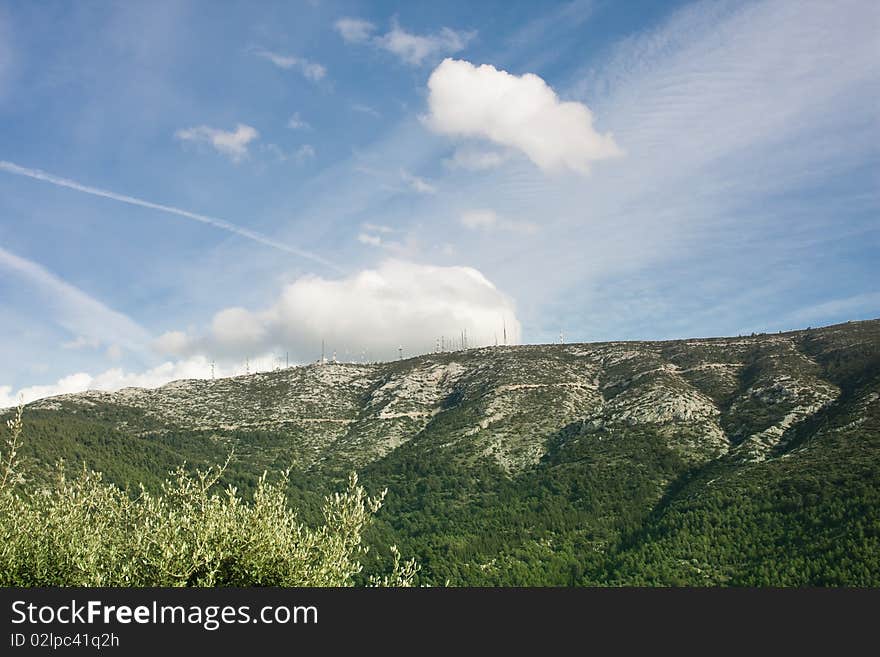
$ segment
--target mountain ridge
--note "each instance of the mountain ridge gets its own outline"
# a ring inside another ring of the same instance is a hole
[[[176,381],[160,388],[81,393],[39,400],[27,406],[33,440],[28,455],[47,469],[59,457],[103,470],[111,482],[157,486],[166,470],[184,462],[199,468],[236,455],[224,481],[249,491],[263,470],[292,468],[292,493],[308,516],[313,500],[355,469],[372,489],[389,488],[388,502],[373,530],[377,543],[395,542],[422,562],[424,583],[505,584],[638,583],[783,584],[880,582],[871,552],[880,542],[880,319],[782,333],[722,338],[487,347],[367,365],[337,363],[304,366],[225,379]],[[834,558],[853,562],[839,573]],[[843,545],[859,558],[839,553]]]
[[[324,438],[311,444],[348,453],[354,465],[361,466],[428,429],[436,416],[457,405],[450,402],[456,394],[460,406],[475,403],[480,407],[472,425],[462,429],[462,437],[482,435],[501,464],[518,470],[543,456],[540,446],[519,440],[504,428],[517,415],[518,434],[526,427],[544,436],[579,418],[598,429],[606,424],[655,424],[675,432],[680,448],[695,458],[737,450],[750,459],[764,459],[790,429],[838,399],[841,390],[834,382],[822,379],[819,364],[797,346],[810,336],[864,328],[876,339],[878,320],[813,329],[733,338],[696,338],[668,341],[630,341],[489,347],[425,355],[377,364],[330,363],[301,366],[216,380],[182,379],[154,389],[127,388],[114,392],[88,391],[39,400],[30,406],[44,410],[73,410],[95,404],[136,407],[159,422],[187,429],[266,429],[318,434]],[[540,400],[555,409],[554,422],[547,421],[535,407]],[[372,440],[374,453],[354,454],[362,447]],[[524,418],[523,406],[531,409]]]

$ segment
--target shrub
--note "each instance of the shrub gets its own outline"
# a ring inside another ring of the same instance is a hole
[[[252,502],[245,502],[233,486],[220,490],[218,484],[226,465],[191,474],[181,467],[171,473],[158,494],[151,494],[141,487],[135,496],[103,480],[101,474],[85,469],[77,476],[69,479],[61,462],[51,484],[26,488],[18,456],[22,433],[22,407],[8,424],[11,434],[0,462],[0,586],[351,586],[363,568],[360,559],[368,550],[362,541],[363,532],[382,503],[385,494],[370,498],[353,473],[346,489],[325,499],[322,525],[311,528],[300,522],[286,495],[288,472],[270,480],[266,473],[260,478]],[[367,579],[374,586],[409,586],[418,570],[414,561],[401,562],[399,551],[393,546],[394,565],[390,573]]]

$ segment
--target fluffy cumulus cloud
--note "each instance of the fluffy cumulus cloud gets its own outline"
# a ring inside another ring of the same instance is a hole
[[[246,124],[237,124],[235,130],[229,131],[210,127],[205,125],[179,130],[175,133],[175,137],[182,141],[207,144],[237,163],[248,156],[248,145],[259,137],[258,130]]]
[[[214,340],[228,348],[236,351],[249,348],[264,341],[267,336],[268,328],[263,320],[258,316],[243,308],[234,307],[220,311],[215,315],[211,324],[211,334]]]
[[[439,338],[456,339],[466,330],[471,346],[492,345],[506,323],[509,343],[519,342],[520,328],[513,303],[476,269],[459,266],[433,266],[389,259],[375,269],[365,270],[345,278],[332,280],[314,276],[303,277],[285,287],[274,305],[261,311],[231,308],[218,312],[205,334],[200,336],[171,333],[160,338],[160,345],[177,357],[188,358],[198,356],[236,363],[251,354],[289,351],[300,363],[313,360],[320,354],[321,342],[325,341],[328,352],[336,351],[341,358],[393,359],[401,346],[406,356],[431,351]]]
[[[376,34],[377,28],[372,22],[353,18],[342,18],[335,23],[335,27],[346,43],[353,44],[367,44],[394,54],[405,63],[412,66],[420,66],[428,60],[459,52],[467,47],[476,35],[476,31],[459,31],[444,27],[435,33],[427,34],[418,34],[407,31],[396,20],[392,20],[391,29],[383,34]]]
[[[169,331],[162,335],[153,342],[155,350],[164,354],[178,354],[183,353],[190,347],[190,339],[184,331]]]
[[[429,112],[425,119],[427,125],[438,133],[457,137],[485,139],[499,145],[519,150],[542,169],[547,171],[570,170],[580,173],[587,173],[593,161],[619,156],[622,152],[610,133],[601,134],[594,129],[592,111],[583,103],[560,100],[552,88],[539,76],[532,74],[517,76],[489,65],[476,66],[467,61],[446,59],[432,73],[428,81],[429,96],[428,101]]]

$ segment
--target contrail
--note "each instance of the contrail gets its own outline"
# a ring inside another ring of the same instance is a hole
[[[196,213],[171,206],[155,203],[137,198],[81,184],[72,180],[56,176],[40,170],[23,167],[11,162],[0,160],[0,170],[16,175],[27,177],[85,193],[167,213],[191,219],[246,238],[261,244],[314,261],[339,272],[343,271],[340,267],[318,255],[280,242],[258,232],[238,226],[222,219]]]

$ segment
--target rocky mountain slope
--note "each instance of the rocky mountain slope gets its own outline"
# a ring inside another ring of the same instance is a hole
[[[617,554],[681,495],[699,495],[694,482],[710,471],[718,482],[747,473],[774,471],[776,460],[799,462],[819,454],[845,462],[853,445],[876,446],[880,421],[880,319],[786,333],[688,340],[498,347],[426,355],[402,361],[368,365],[329,363],[211,381],[178,381],[154,390],[132,389],[61,396],[38,401],[27,408],[34,424],[33,458],[46,463],[57,457],[100,465],[121,483],[161,476],[160,468],[185,460],[195,464],[221,459],[232,449],[237,455],[236,483],[245,485],[264,468],[293,465],[304,497],[349,469],[358,469],[371,481],[392,487],[387,523],[376,530],[392,532],[426,561],[431,574],[463,582],[507,582],[498,561],[525,559],[511,554],[511,545],[554,560],[561,550],[577,563],[578,578],[600,567],[590,553]],[[498,519],[493,503],[511,505],[527,516],[534,497],[563,476],[568,489],[548,493],[547,511],[559,504],[561,527],[548,526],[540,515],[535,532],[525,527],[503,545],[484,540]],[[431,542],[451,532],[437,524],[455,526],[450,538],[484,541],[486,548]],[[434,564],[439,549],[466,560],[465,570]],[[867,459],[880,467],[878,452],[869,447]],[[474,518],[484,518],[484,524],[464,531]],[[531,575],[510,580],[523,584]],[[699,486],[713,486],[709,476]]]
[[[147,435],[172,429],[217,432],[267,430],[284,433],[302,449],[308,466],[333,456],[358,468],[382,457],[406,442],[441,430],[450,442],[466,442],[512,473],[536,464],[547,451],[546,438],[572,423],[581,422],[587,431],[614,432],[615,428],[641,426],[660,432],[686,458],[700,463],[730,453],[746,460],[761,461],[795,435],[792,429],[831,406],[841,397],[842,380],[822,364],[878,350],[880,322],[864,322],[819,329],[772,335],[656,342],[626,342],[486,348],[422,356],[398,362],[369,365],[327,363],[218,380],[181,380],[159,388],[73,394],[37,401],[32,408],[99,418],[125,415],[114,427],[124,433]],[[867,392],[862,403],[866,412],[876,400],[876,393]]]

